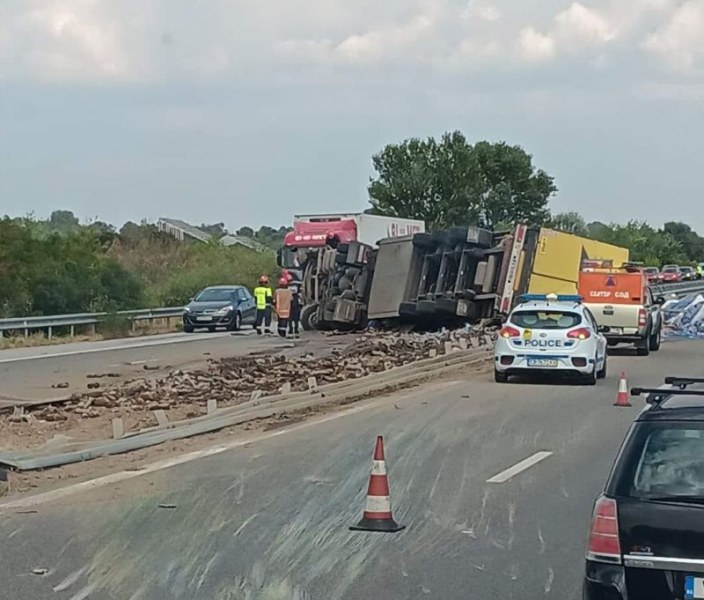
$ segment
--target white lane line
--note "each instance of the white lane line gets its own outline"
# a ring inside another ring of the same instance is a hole
[[[189,342],[202,341],[210,339],[216,339],[226,337],[228,333],[210,335],[206,334],[202,336],[171,338],[172,339],[146,341],[138,343],[96,348],[91,348],[62,352],[49,353],[29,356],[0,359],[1,364],[66,357],[78,355],[95,353],[137,349],[149,347]]]
[[[524,471],[544,460],[553,454],[553,452],[545,451],[540,451],[494,476],[486,481],[486,483],[504,483]]]

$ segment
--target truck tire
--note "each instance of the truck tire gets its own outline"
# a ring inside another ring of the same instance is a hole
[[[448,231],[448,237],[451,244],[463,244],[467,242],[468,232],[468,227],[454,226],[456,227],[451,227]]]
[[[311,331],[316,329],[317,321],[317,317],[318,305],[310,305],[303,308],[300,316],[300,320],[302,328],[306,331]]]
[[[659,328],[657,332],[650,336],[649,341],[649,350],[653,352],[659,351],[661,344],[661,331]]]
[[[650,333],[648,332],[644,338],[640,340],[635,344],[636,350],[638,356],[649,356],[650,352]]]
[[[427,233],[416,233],[413,237],[412,242],[413,246],[421,248],[425,250],[433,250],[437,245],[434,243],[431,235]]]

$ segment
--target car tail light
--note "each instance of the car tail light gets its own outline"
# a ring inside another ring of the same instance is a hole
[[[587,552],[587,560],[621,564],[621,554],[617,510],[617,504],[615,500],[602,496],[596,501],[594,509]]]
[[[567,333],[567,337],[571,339],[576,339],[583,340],[587,339],[591,337],[591,331],[586,328],[579,328],[571,331]]]
[[[506,326],[500,330],[499,335],[504,338],[512,338],[520,336],[520,330],[510,326]]]
[[[640,310],[639,308],[639,326],[642,327],[646,325],[647,321],[647,314],[645,309],[641,308]]]

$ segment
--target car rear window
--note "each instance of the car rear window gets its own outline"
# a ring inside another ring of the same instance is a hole
[[[568,329],[576,326],[581,323],[581,317],[578,313],[559,311],[541,311],[535,310],[531,311],[524,310],[514,312],[510,318],[511,323],[522,328],[535,329]]]
[[[615,486],[616,495],[640,499],[674,497],[704,497],[704,423],[691,422],[677,423],[655,422],[645,422],[637,424],[622,457],[622,467]]]
[[[226,302],[232,299],[234,291],[233,289],[222,289],[215,288],[211,289],[206,289],[200,292],[194,299],[197,302]]]

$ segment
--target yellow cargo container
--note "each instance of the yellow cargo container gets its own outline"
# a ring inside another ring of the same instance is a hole
[[[546,228],[530,227],[519,225],[514,233],[507,270],[499,305],[500,312],[508,312],[518,296],[525,293],[544,294],[577,294],[580,269],[583,261],[588,260],[609,261],[613,267],[618,268],[629,261],[629,249]]]

